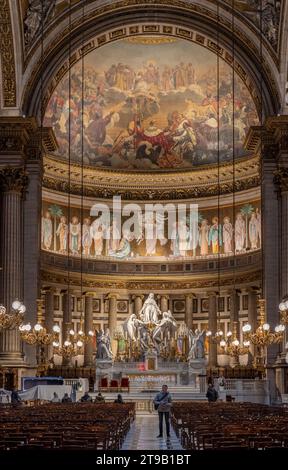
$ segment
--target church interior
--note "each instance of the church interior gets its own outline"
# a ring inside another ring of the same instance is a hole
[[[159,450],[288,449],[288,224],[288,37],[288,2],[284,0],[18,0],[0,0],[0,455],[17,455],[23,448],[32,452],[44,450]]]

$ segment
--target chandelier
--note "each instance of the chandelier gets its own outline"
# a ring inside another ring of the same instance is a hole
[[[1,305],[0,306],[0,329],[13,329],[18,327],[23,323],[24,315],[25,311],[26,313],[26,308],[24,304],[17,300],[16,300],[12,302],[12,307],[13,313],[11,314],[7,313],[5,306]]]
[[[84,353],[84,345],[83,341],[79,340],[76,343],[72,341],[71,340],[70,334],[68,334],[67,338],[64,342],[62,346],[60,346],[60,342],[59,341],[55,341],[51,344],[53,344],[53,353],[56,355],[61,356],[64,358],[71,358]]]
[[[242,355],[248,354],[250,346],[250,341],[246,340],[243,343],[243,345],[240,344],[240,342],[237,337],[237,323],[235,323],[233,333],[230,330],[227,334],[227,338],[226,340],[222,339],[220,342],[220,346],[223,352],[230,356],[234,357],[238,357]]]
[[[220,344],[224,339],[224,332],[223,332],[220,327],[213,336],[213,334],[211,330],[208,330],[206,333],[206,337],[208,337],[208,340],[214,343]]]
[[[255,331],[252,331],[252,328],[250,324],[244,325],[242,329],[245,339],[249,340],[255,345],[259,347],[264,348],[272,344],[280,343],[283,339],[285,329],[285,325],[280,324],[275,327],[274,332],[271,331],[269,324],[265,322],[265,299],[259,299],[260,321],[259,325]]]
[[[286,296],[281,302],[279,305],[279,309],[281,317],[281,322],[285,324],[288,324],[288,299]]]
[[[94,332],[91,330],[90,329],[87,335],[84,332],[84,325],[83,318],[81,315],[80,321],[80,325],[79,330],[77,333],[72,329],[69,330],[69,334],[71,338],[70,338],[74,344],[80,341],[81,342],[84,344],[86,344],[91,341],[92,341],[94,336]]]
[[[19,328],[21,339],[30,345],[37,345],[41,346],[48,345],[55,341],[59,340],[60,328],[58,325],[54,325],[52,332],[48,332],[46,328],[42,324],[42,305],[43,301],[38,299],[37,302],[37,322],[32,329],[31,323],[21,324]]]

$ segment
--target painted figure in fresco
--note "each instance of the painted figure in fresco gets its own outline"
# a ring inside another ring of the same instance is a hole
[[[73,255],[75,255],[79,254],[79,250],[81,246],[81,225],[77,216],[73,216],[70,225],[70,249]]]
[[[51,248],[53,228],[52,225],[51,215],[49,211],[45,211],[45,217],[42,217],[42,225],[41,242],[43,247],[47,250]]]
[[[94,256],[98,256],[102,255],[103,249],[103,244],[104,230],[103,226],[99,224],[98,220],[97,219],[92,222],[90,230],[91,236],[94,242]]]
[[[232,249],[233,231],[233,227],[230,221],[230,218],[226,216],[223,221],[223,237],[224,253],[227,254],[231,253],[233,251]]]
[[[212,246],[212,253],[217,255],[220,251],[220,247],[222,246],[222,234],[221,225],[219,225],[219,222],[218,217],[213,217],[212,222],[212,226],[210,227],[208,241],[209,246],[213,245]]]
[[[150,293],[148,297],[145,301],[142,308],[139,313],[139,316],[141,320],[145,323],[157,323],[158,321],[158,315],[161,315],[161,311],[158,306],[154,298],[154,294]]]
[[[108,252],[109,256],[111,253],[112,255],[118,251],[120,247],[121,238],[120,234],[121,235],[118,228],[116,220],[113,220],[112,224],[109,229],[109,247]]]
[[[61,216],[60,218],[60,222],[57,229],[56,234],[59,238],[60,244],[60,253],[66,253],[67,249],[68,233],[68,229],[67,220],[65,216]]]
[[[210,228],[207,219],[203,219],[201,223],[201,225],[199,229],[199,240],[200,252],[201,256],[205,256],[208,255],[208,248],[209,230]]]
[[[249,222],[249,238],[251,246],[251,249],[256,249],[258,248],[257,243],[258,245],[258,223],[255,212],[252,212],[250,221]]]
[[[180,255],[179,241],[178,224],[179,223],[175,222],[171,233],[171,246],[172,256],[175,257],[179,257]]]
[[[82,240],[83,254],[86,256],[90,256],[90,252],[92,243],[91,230],[90,232],[91,227],[90,226],[91,222],[90,218],[84,218],[82,228]]]
[[[129,258],[130,255],[132,255],[131,249],[131,245],[130,243],[131,239],[130,239],[129,235],[124,233],[123,236],[120,241],[117,251],[114,252],[110,251],[109,254],[111,256],[118,259],[125,259]]]
[[[156,222],[154,218],[154,214],[152,213],[151,215],[149,214],[146,215],[145,226],[145,232],[146,254],[147,256],[151,256],[156,255],[157,235],[157,226]]]
[[[235,246],[236,252],[240,252],[244,250],[245,241],[246,237],[246,233],[245,222],[243,216],[241,212],[239,212],[236,217],[235,228]]]
[[[258,208],[256,208],[256,212],[257,226],[257,232],[259,240],[259,245],[261,248],[261,238],[262,234],[261,229],[261,213]]]

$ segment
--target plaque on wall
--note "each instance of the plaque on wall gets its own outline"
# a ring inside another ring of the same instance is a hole
[[[173,312],[178,313],[186,312],[185,311],[185,301],[183,300],[173,300]]]
[[[201,312],[208,312],[209,310],[209,300],[208,298],[204,298],[202,299],[201,300]]]
[[[128,313],[128,300],[121,300],[117,301],[117,312],[122,313]]]
[[[94,313],[100,313],[100,300],[98,299],[93,299],[92,302],[92,308]]]

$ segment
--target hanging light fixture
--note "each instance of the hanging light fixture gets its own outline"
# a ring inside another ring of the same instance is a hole
[[[18,327],[22,324],[24,319],[24,315],[26,311],[26,308],[24,304],[18,300],[14,300],[12,304],[12,312],[11,314],[7,313],[6,307],[4,305],[0,305],[0,330],[9,329],[13,329]]]
[[[43,299],[37,299],[37,323],[32,327],[30,323],[23,324],[19,326],[19,328],[21,339],[30,345],[42,345],[42,346],[51,344],[54,341],[59,341],[60,328],[57,324],[53,326],[52,332],[48,332],[46,328],[42,324],[43,314],[42,316],[43,303]]]

